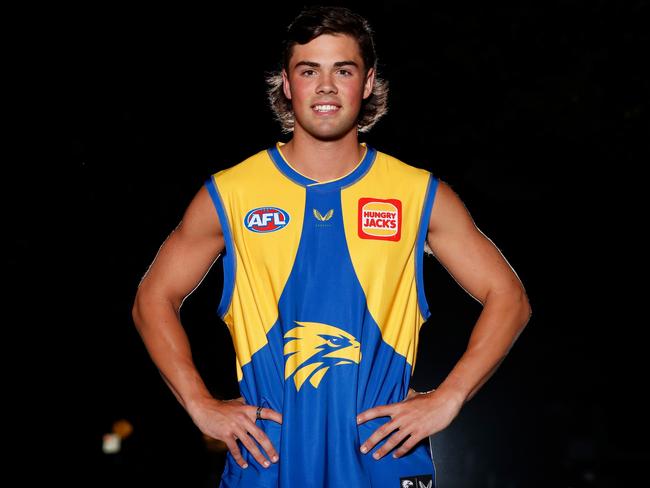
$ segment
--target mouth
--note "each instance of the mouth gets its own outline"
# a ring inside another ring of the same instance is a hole
[[[313,111],[320,115],[330,115],[338,112],[342,108],[338,105],[334,104],[316,104],[311,107]]]

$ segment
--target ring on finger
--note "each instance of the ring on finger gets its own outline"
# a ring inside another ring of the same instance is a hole
[[[260,406],[257,409],[256,414],[256,418],[257,420],[261,420],[262,419],[261,414],[262,408],[264,407]]]

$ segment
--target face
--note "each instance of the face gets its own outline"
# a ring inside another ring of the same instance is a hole
[[[357,40],[347,35],[334,35],[324,34],[303,45],[295,45],[289,63],[289,72],[283,71],[283,88],[285,96],[291,100],[295,117],[294,134],[303,131],[320,140],[337,140],[357,129],[357,122],[362,100],[371,95],[374,79],[374,71],[371,67],[366,76],[363,62]]]

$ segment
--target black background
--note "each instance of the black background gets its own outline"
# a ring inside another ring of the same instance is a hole
[[[432,438],[439,487],[629,486],[650,460],[644,382],[645,324],[635,311],[644,301],[635,278],[644,279],[640,256],[643,218],[633,213],[644,197],[640,166],[648,162],[648,149],[647,2],[641,1],[450,3],[385,1],[345,3],[366,17],[375,29],[380,73],[390,82],[389,113],[362,140],[413,165],[429,169],[457,191],[480,229],[497,245],[524,283],[533,309],[532,320],[498,371],[447,429]],[[22,41],[30,53],[20,60],[33,70],[24,85],[39,92],[21,112],[21,122],[35,125],[43,136],[24,143],[17,181],[7,191],[11,253],[4,259],[15,291],[7,308],[17,312],[16,329],[26,333],[15,391],[37,393],[28,410],[48,414],[48,424],[21,438],[32,460],[56,456],[56,467],[49,478],[89,486],[215,486],[224,460],[206,451],[199,432],[160,378],[133,326],[131,312],[136,287],[163,240],[180,221],[184,209],[209,175],[285,138],[266,104],[264,74],[278,67],[281,38],[302,2],[256,5],[244,3],[201,10],[187,6],[62,8],[27,15]],[[480,309],[434,258],[426,258],[425,269],[427,296],[433,315],[423,327],[413,387],[421,391],[437,387],[462,354]],[[181,310],[198,367],[213,393],[222,399],[238,396],[233,347],[227,330],[216,314],[222,279],[219,261]],[[118,456],[101,454],[101,437],[122,417],[136,428]],[[26,424],[39,425],[34,415]]]

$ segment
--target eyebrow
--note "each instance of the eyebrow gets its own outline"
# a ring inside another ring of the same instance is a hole
[[[334,63],[334,67],[338,68],[342,66],[353,66],[358,68],[358,64],[354,61],[350,60],[346,60],[344,61],[339,61]],[[297,63],[294,68],[298,68],[300,66],[307,66],[316,68],[322,66],[318,63],[304,60]]]

